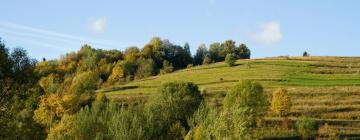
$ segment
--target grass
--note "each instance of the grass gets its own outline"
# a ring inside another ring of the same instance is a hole
[[[341,121],[350,121],[360,119],[360,58],[354,57],[277,57],[275,58],[270,58],[246,60],[238,60],[235,67],[229,67],[224,63],[217,63],[205,66],[198,66],[163,75],[151,77],[145,79],[137,80],[121,85],[114,85],[110,87],[98,90],[97,92],[104,92],[108,97],[120,99],[123,98],[147,98],[149,95],[157,93],[157,88],[161,83],[171,81],[186,81],[193,82],[198,85],[205,94],[206,98],[210,105],[217,107],[221,107],[222,100],[226,94],[227,90],[240,81],[246,79],[257,81],[262,84],[270,100],[272,91],[279,87],[283,87],[287,89],[291,96],[293,104],[290,115],[293,117],[306,116],[318,119],[333,119]],[[360,134],[360,122],[351,122],[357,125],[338,125],[335,123],[328,127],[329,131],[344,128],[338,132],[347,131],[343,134]],[[294,136],[293,130],[275,133],[284,133],[279,135]],[[266,117],[275,117],[269,109]],[[268,133],[265,127],[261,133]]]

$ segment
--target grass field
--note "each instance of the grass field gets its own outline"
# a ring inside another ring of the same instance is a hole
[[[244,60],[238,60],[235,67],[228,67],[223,63],[218,63],[205,66],[199,66],[186,69],[163,75],[151,77],[120,85],[116,85],[98,90],[97,92],[104,92],[108,97],[120,99],[123,98],[142,98],[146,99],[149,95],[157,93],[157,88],[162,82],[179,80],[193,82],[198,85],[205,95],[208,102],[214,106],[221,107],[222,100],[228,89],[241,80],[246,79],[257,81],[262,84],[270,100],[271,96],[270,93],[279,87],[283,87],[287,89],[291,96],[293,103],[290,116],[296,119],[298,116],[306,116],[318,119],[321,122],[331,120],[330,126],[327,126],[326,131],[335,131],[344,134],[360,134],[360,123],[356,120],[360,120],[360,58],[352,57],[278,57],[271,58]],[[269,118],[276,118],[269,109],[267,116]]]

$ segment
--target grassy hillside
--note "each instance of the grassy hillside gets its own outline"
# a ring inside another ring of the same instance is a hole
[[[205,94],[208,102],[214,106],[221,107],[222,100],[225,95],[227,90],[240,80],[248,79],[260,82],[264,87],[265,91],[269,96],[269,101],[271,97],[270,93],[278,87],[284,87],[290,92],[293,103],[291,111],[291,116],[295,119],[300,116],[306,116],[316,118],[320,121],[328,121],[334,119],[337,121],[327,122],[333,125],[331,129],[348,130],[352,130],[343,132],[351,134],[360,132],[359,123],[349,120],[360,120],[360,58],[349,57],[278,57],[272,58],[245,60],[238,60],[235,67],[229,67],[222,63],[218,63],[205,66],[194,67],[174,72],[174,73],[157,76],[135,81],[120,85],[116,85],[98,90],[97,92],[104,92],[108,97],[121,99],[124,98],[141,98],[146,99],[147,95],[156,94],[157,88],[162,82],[179,80],[184,81],[191,81],[198,85]],[[269,109],[267,116],[269,118],[276,118]]]

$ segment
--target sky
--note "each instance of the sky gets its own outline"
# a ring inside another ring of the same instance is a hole
[[[299,56],[305,51],[317,56],[360,56],[360,1],[356,0],[303,0],[299,1],[293,0],[190,0],[142,0],[50,0],[3,0],[1,4],[0,25],[0,36],[8,48],[20,47],[26,49],[31,57],[38,59],[44,58],[51,59],[58,58],[68,52],[79,50],[83,44],[90,44],[94,48],[123,50],[127,47],[132,46],[142,47],[155,36],[166,39],[175,44],[182,45],[189,42],[192,53],[194,54],[198,46],[204,42],[207,46],[214,42],[221,42],[231,39],[238,43],[245,43],[251,50],[252,58],[258,58],[284,55]]]

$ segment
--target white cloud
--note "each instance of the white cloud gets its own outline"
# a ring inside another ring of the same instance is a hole
[[[99,19],[94,19],[96,20],[92,21],[91,26],[92,31],[96,33],[103,33],[105,31],[106,25],[106,19],[104,18],[97,18]]]
[[[282,37],[283,37],[281,32],[281,28],[279,23],[275,21],[271,21],[260,25],[260,31],[256,33],[253,33],[251,37],[257,43],[263,44],[266,45],[274,45],[281,41]]]

